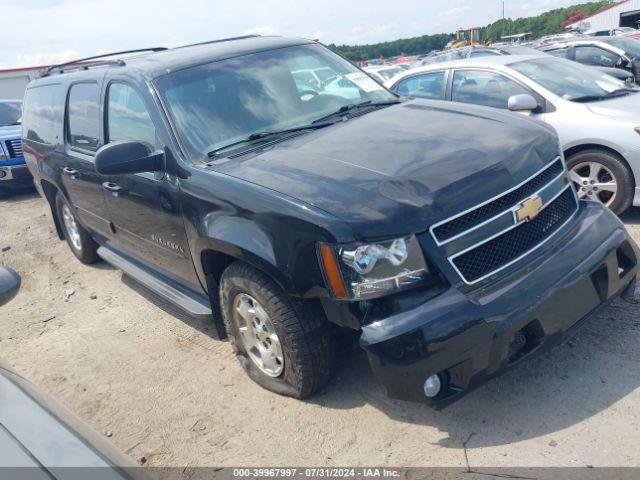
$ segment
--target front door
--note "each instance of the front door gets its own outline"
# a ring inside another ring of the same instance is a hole
[[[115,231],[114,240],[119,247],[159,269],[168,276],[191,283],[197,282],[190,254],[180,207],[178,181],[162,172],[144,173],[113,176],[106,180],[103,186],[110,220]],[[142,95],[133,87],[127,83],[116,81],[108,84],[105,102],[105,143],[118,140],[144,142],[153,151],[165,148],[158,134]]]
[[[102,186],[105,179],[94,170],[94,155],[99,145],[100,93],[100,86],[93,81],[71,84],[67,98],[65,122],[66,130],[65,153],[58,164],[61,170],[60,176],[70,201],[82,223],[94,231],[103,235],[108,236],[110,232]]]

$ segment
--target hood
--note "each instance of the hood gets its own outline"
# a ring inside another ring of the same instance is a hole
[[[640,123],[640,90],[639,92],[604,100],[596,101],[585,104],[590,111],[599,115],[610,117],[614,117],[621,120],[638,120]]]
[[[22,125],[12,125],[8,126],[0,127],[0,140],[5,140],[10,139],[21,138],[22,132]]]
[[[398,105],[385,108],[312,132],[255,152],[216,162],[213,167],[218,171],[268,188],[303,201],[348,222],[356,239],[369,239],[424,231],[432,223],[458,213],[511,188],[536,172],[558,155],[558,141],[551,127],[519,115],[488,108],[441,102],[409,101]]]

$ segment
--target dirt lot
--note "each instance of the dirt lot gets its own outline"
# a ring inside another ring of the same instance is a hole
[[[360,352],[347,355],[335,379],[319,394],[305,402],[279,397],[257,387],[245,376],[227,344],[211,338],[209,326],[171,315],[123,281],[121,273],[104,264],[88,267],[77,262],[64,242],[57,241],[45,202],[31,193],[3,200],[3,216],[0,237],[0,262],[16,269],[23,277],[23,290],[13,302],[0,309],[0,356],[24,375],[46,389],[98,431],[111,434],[114,444],[137,460],[146,457],[146,465],[161,466],[327,465],[380,466],[515,466],[640,466],[640,348],[640,296],[633,302],[618,301],[591,321],[574,340],[496,379],[440,413],[422,405],[389,400]],[[626,214],[624,219],[637,241],[640,237],[640,208]],[[67,287],[76,291],[67,302],[63,298]]]

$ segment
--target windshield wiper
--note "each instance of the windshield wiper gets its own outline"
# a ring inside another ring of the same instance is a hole
[[[636,89],[623,87],[612,91],[607,93],[603,95],[588,95],[571,99],[572,101],[577,102],[583,103],[587,102],[603,100],[626,95],[633,93],[637,93],[639,91]]]
[[[255,142],[259,140],[265,140],[272,137],[307,130],[314,130],[326,127],[327,126],[332,125],[336,122],[331,122],[315,123],[311,124],[284,129],[278,130],[267,130],[253,133],[244,138],[213,150],[207,153],[208,158],[215,158],[221,155],[221,153],[230,149],[236,146]]]
[[[370,100],[355,104],[351,104],[345,105],[341,107],[336,111],[324,116],[319,118],[312,122],[314,124],[325,121],[330,118],[337,116],[343,117],[350,112],[350,111],[365,107],[379,107],[391,105],[396,104],[401,102],[399,100],[387,101],[373,102]]]

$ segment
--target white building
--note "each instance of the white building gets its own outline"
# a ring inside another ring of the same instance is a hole
[[[27,85],[29,81],[37,77],[42,70],[48,66],[39,66],[37,67],[29,67],[0,70],[0,99],[22,99]]]
[[[619,27],[629,27],[638,28],[638,23],[640,20],[640,0],[623,0],[601,10],[593,15],[573,24],[567,25],[567,29],[585,31],[590,30],[594,31],[609,30]]]

